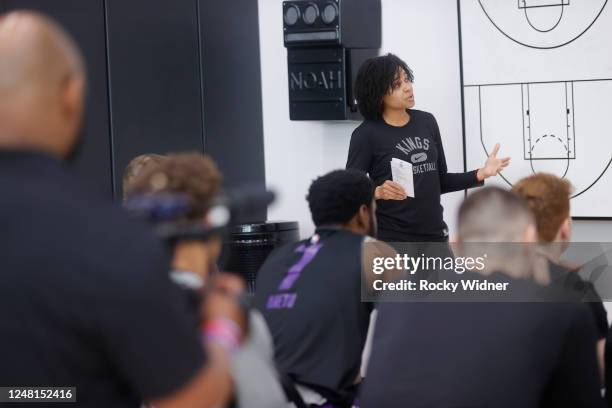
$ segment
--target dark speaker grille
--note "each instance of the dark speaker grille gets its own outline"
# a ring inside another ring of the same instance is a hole
[[[249,292],[254,293],[257,273],[269,254],[276,248],[287,243],[297,241],[299,238],[297,222],[279,222],[277,223],[255,224],[244,224],[236,227],[234,232],[230,235],[228,240],[224,244],[220,265],[223,270],[240,274],[246,281]]]

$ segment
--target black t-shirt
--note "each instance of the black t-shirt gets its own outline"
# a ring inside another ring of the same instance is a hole
[[[479,185],[475,171],[464,173],[449,173],[438,126],[433,114],[417,110],[408,110],[411,119],[405,126],[397,127],[389,125],[383,121],[365,121],[352,133],[346,167],[366,171],[377,186],[392,178],[390,162],[394,158],[409,162],[413,165],[415,197],[404,200],[381,200],[377,201],[378,237],[383,241],[414,241],[440,238],[448,235],[447,227],[443,219],[443,208],[440,202],[440,194],[461,190]]]
[[[477,408],[500,407],[516,408],[555,407],[601,407],[603,403],[595,350],[596,336],[593,320],[585,304],[570,302],[543,302],[537,303],[515,302],[498,303],[476,302],[454,303],[439,302],[435,303],[380,303],[371,357],[360,400],[362,408],[413,407],[464,407]],[[542,288],[527,280],[515,281],[510,284],[524,293],[541,293]],[[479,278],[474,273],[466,272],[463,278]]]
[[[189,317],[185,296],[169,279],[167,250],[141,224],[133,220],[101,196],[90,192],[60,163],[46,156],[32,153],[0,152],[0,280],[0,386],[76,386],[78,407],[140,407],[141,401],[167,396],[179,389],[191,379],[204,364],[205,357],[197,331]]]
[[[583,279],[580,275],[578,271],[573,271],[557,263],[549,262],[551,278],[551,283],[559,287],[563,288],[568,297],[568,301],[583,302],[589,307],[593,316],[597,332],[598,339],[606,339],[608,332],[608,327],[607,312],[601,298],[592,283]]]
[[[275,358],[280,369],[296,382],[310,387],[336,404],[352,403],[354,383],[358,376],[361,363],[361,355],[367,334],[372,304],[361,302],[361,256],[364,237],[345,230],[317,229],[320,240],[316,241],[307,240],[281,247],[270,255],[258,273],[255,298],[255,304],[266,320],[273,338],[275,349]]]

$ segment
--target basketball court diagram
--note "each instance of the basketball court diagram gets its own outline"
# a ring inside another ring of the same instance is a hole
[[[507,187],[524,177],[537,172],[548,172],[569,180],[573,184],[572,215],[579,218],[612,218],[612,134],[612,57],[607,49],[612,46],[612,13],[606,1],[556,0],[459,0],[461,38],[465,153],[467,169],[479,167],[497,142],[501,144],[501,156],[511,156],[511,165],[493,182]]]
[[[507,38],[524,46],[539,49],[547,49],[561,47],[575,41],[588,31],[597,22],[605,7],[608,0],[478,0],[482,12],[494,27]]]

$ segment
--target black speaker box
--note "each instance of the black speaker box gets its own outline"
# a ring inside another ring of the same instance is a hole
[[[286,47],[300,47],[318,45],[337,45],[346,48],[365,48],[376,49],[380,47],[381,41],[381,0],[292,0],[283,2],[283,12],[284,42]]]
[[[353,93],[354,80],[361,64],[368,58],[376,56],[378,50],[372,49],[348,49],[340,47],[312,47],[308,48],[288,48],[290,120],[361,120]]]

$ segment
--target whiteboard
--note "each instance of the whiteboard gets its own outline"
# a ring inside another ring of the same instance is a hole
[[[466,165],[468,169],[481,167],[496,142],[501,144],[500,156],[511,156],[511,165],[488,183],[508,187],[520,179],[536,172],[548,172],[569,180],[574,188],[571,204],[572,216],[577,218],[612,219],[612,7],[607,0],[458,0],[464,120],[464,144]]]

